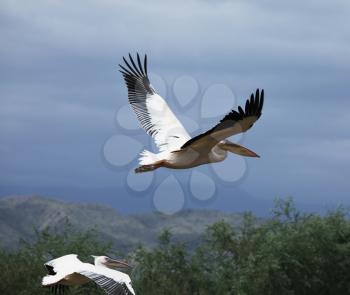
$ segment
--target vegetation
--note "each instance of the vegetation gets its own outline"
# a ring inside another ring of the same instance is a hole
[[[166,230],[160,235],[158,245],[153,248],[140,247],[129,255],[135,265],[131,275],[136,294],[170,294],[204,294],[296,294],[319,294],[350,294],[350,223],[346,210],[340,208],[321,216],[317,214],[302,214],[295,209],[291,200],[277,202],[270,218],[263,222],[250,214],[245,214],[242,223],[238,226],[233,226],[223,221],[215,223],[208,227],[195,249],[189,249],[186,244],[174,240],[170,232]],[[37,233],[37,241],[33,244],[24,243],[16,253],[0,252],[0,294],[47,294],[47,290],[39,289],[40,281],[45,272],[42,264],[49,259],[69,253],[79,253],[80,259],[89,259],[89,254],[112,253],[112,247],[101,243],[92,232],[72,234],[72,230],[68,229],[69,234]],[[84,287],[74,288],[70,294],[101,294],[93,284],[89,284]]]

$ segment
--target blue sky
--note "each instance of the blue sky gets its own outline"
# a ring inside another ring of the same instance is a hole
[[[266,102],[261,120],[244,137],[243,144],[261,155],[261,160],[248,160],[248,174],[234,188],[258,200],[271,200],[277,196],[292,196],[298,201],[306,203],[350,204],[350,153],[350,95],[348,89],[350,73],[350,5],[349,1],[256,1],[136,1],[9,1],[3,0],[0,5],[1,38],[0,57],[0,184],[3,194],[26,191],[25,187],[36,188],[27,190],[50,194],[50,188],[76,188],[88,190],[109,187],[116,195],[126,171],[109,168],[100,156],[105,141],[118,132],[115,122],[115,114],[127,101],[126,90],[117,68],[123,55],[137,51],[148,54],[152,71],[163,78],[168,88],[181,74],[194,77],[203,91],[212,84],[223,83],[232,88],[238,103],[243,104],[248,95],[258,87],[266,89]],[[137,139],[144,143],[149,142],[147,135],[140,135]],[[206,207],[215,207],[215,200]],[[172,99],[170,90],[166,99]]]

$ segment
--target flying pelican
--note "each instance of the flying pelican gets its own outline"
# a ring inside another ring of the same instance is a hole
[[[104,256],[94,256],[94,265],[81,262],[76,254],[69,254],[44,263],[49,275],[44,276],[42,280],[42,286],[47,287],[51,287],[53,292],[62,294],[69,285],[81,285],[93,281],[98,285],[109,295],[136,295],[132,287],[130,277],[125,273],[112,269],[115,268],[121,268],[130,267],[127,263]]]
[[[244,132],[251,128],[261,115],[264,99],[264,89],[260,92],[257,88],[255,95],[251,94],[250,99],[247,99],[244,110],[239,106],[237,111],[233,110],[226,115],[218,124],[209,130],[192,138],[190,136],[171,110],[165,101],[156,91],[150,83],[147,72],[147,56],[146,54],[142,63],[139,54],[137,54],[137,65],[131,55],[129,54],[129,62],[124,56],[123,59],[126,65],[119,65],[128,90],[128,100],[138,119],[141,125],[150,136],[154,139],[155,143],[159,149],[159,153],[155,154],[147,150],[142,151],[140,155],[139,162],[140,166],[134,170],[137,173],[151,171],[161,167],[177,169],[185,169],[208,163],[222,162],[227,156],[227,152],[235,153],[242,156],[255,157],[259,157],[256,153],[240,145],[231,142],[226,138]]]

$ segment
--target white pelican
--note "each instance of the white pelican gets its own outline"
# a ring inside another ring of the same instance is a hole
[[[146,54],[142,65],[139,54],[137,54],[137,65],[129,53],[130,62],[123,57],[125,65],[119,65],[128,89],[128,99],[141,125],[149,135],[151,135],[159,149],[159,153],[156,154],[146,150],[142,151],[139,159],[140,167],[135,169],[135,173],[150,171],[163,167],[177,169],[185,169],[208,163],[213,163],[223,161],[227,156],[227,151],[244,156],[253,157],[259,157],[257,154],[246,148],[231,142],[225,138],[247,131],[251,128],[261,115],[264,99],[264,89],[260,92],[257,88],[255,95],[251,94],[250,98],[246,102],[244,111],[239,105],[238,111],[233,110],[226,115],[216,126],[209,130],[192,138],[190,136],[163,99],[156,91],[150,83],[147,72],[147,58]]]
[[[93,281],[103,289],[108,295],[134,295],[135,293],[132,287],[130,277],[124,273],[110,268],[117,268],[130,267],[127,263],[117,260],[112,259],[106,256],[94,256],[94,265],[81,262],[76,254],[70,254],[54,259],[44,264],[49,274],[42,278],[42,286],[47,287],[52,287],[52,290],[56,293],[63,293],[67,286],[74,285],[81,285]]]

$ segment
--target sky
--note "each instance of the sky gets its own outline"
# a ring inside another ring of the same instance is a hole
[[[106,157],[106,145],[112,137],[122,135],[143,145],[150,145],[150,139],[145,133],[121,128],[118,116],[124,116],[133,124],[134,117],[127,115],[127,91],[117,66],[129,52],[147,54],[154,81],[176,114],[187,114],[187,121],[203,121],[201,116],[194,115],[204,98],[207,111],[220,105],[220,95],[208,94],[210,87],[228,88],[237,104],[244,105],[246,98],[257,88],[264,88],[266,98],[262,117],[239,141],[260,155],[261,159],[244,159],[244,177],[230,184],[214,176],[215,198],[200,204],[203,208],[221,208],[229,205],[234,209],[244,209],[244,198],[255,200],[249,208],[259,207],[262,202],[270,202],[277,197],[291,196],[298,202],[309,204],[350,204],[350,131],[350,95],[348,89],[350,73],[350,1],[292,1],[286,2],[265,0],[239,1],[129,1],[95,0],[79,1],[55,0],[18,1],[2,0],[0,6],[0,84],[0,195],[27,193],[45,194],[68,199],[111,202],[116,195],[123,195],[123,203],[133,192],[127,188],[131,170],[137,166],[136,157],[122,167],[114,167]],[[183,187],[186,198],[188,187],[184,183],[189,176],[188,171],[165,171],[156,175],[145,195],[154,194],[153,201],[161,195],[153,190],[162,183],[165,192],[167,187],[162,181],[174,175],[179,185]],[[134,209],[152,208],[150,199],[131,196]],[[197,88],[189,108],[181,105],[181,95],[188,95],[187,85]],[[222,168],[226,176],[235,170],[228,164]],[[199,177],[196,182],[204,186],[208,181]],[[136,180],[136,186],[143,183],[148,176]],[[129,150],[127,146],[121,146],[118,153]],[[223,202],[232,193],[234,197]],[[242,161],[232,156],[233,161]]]

